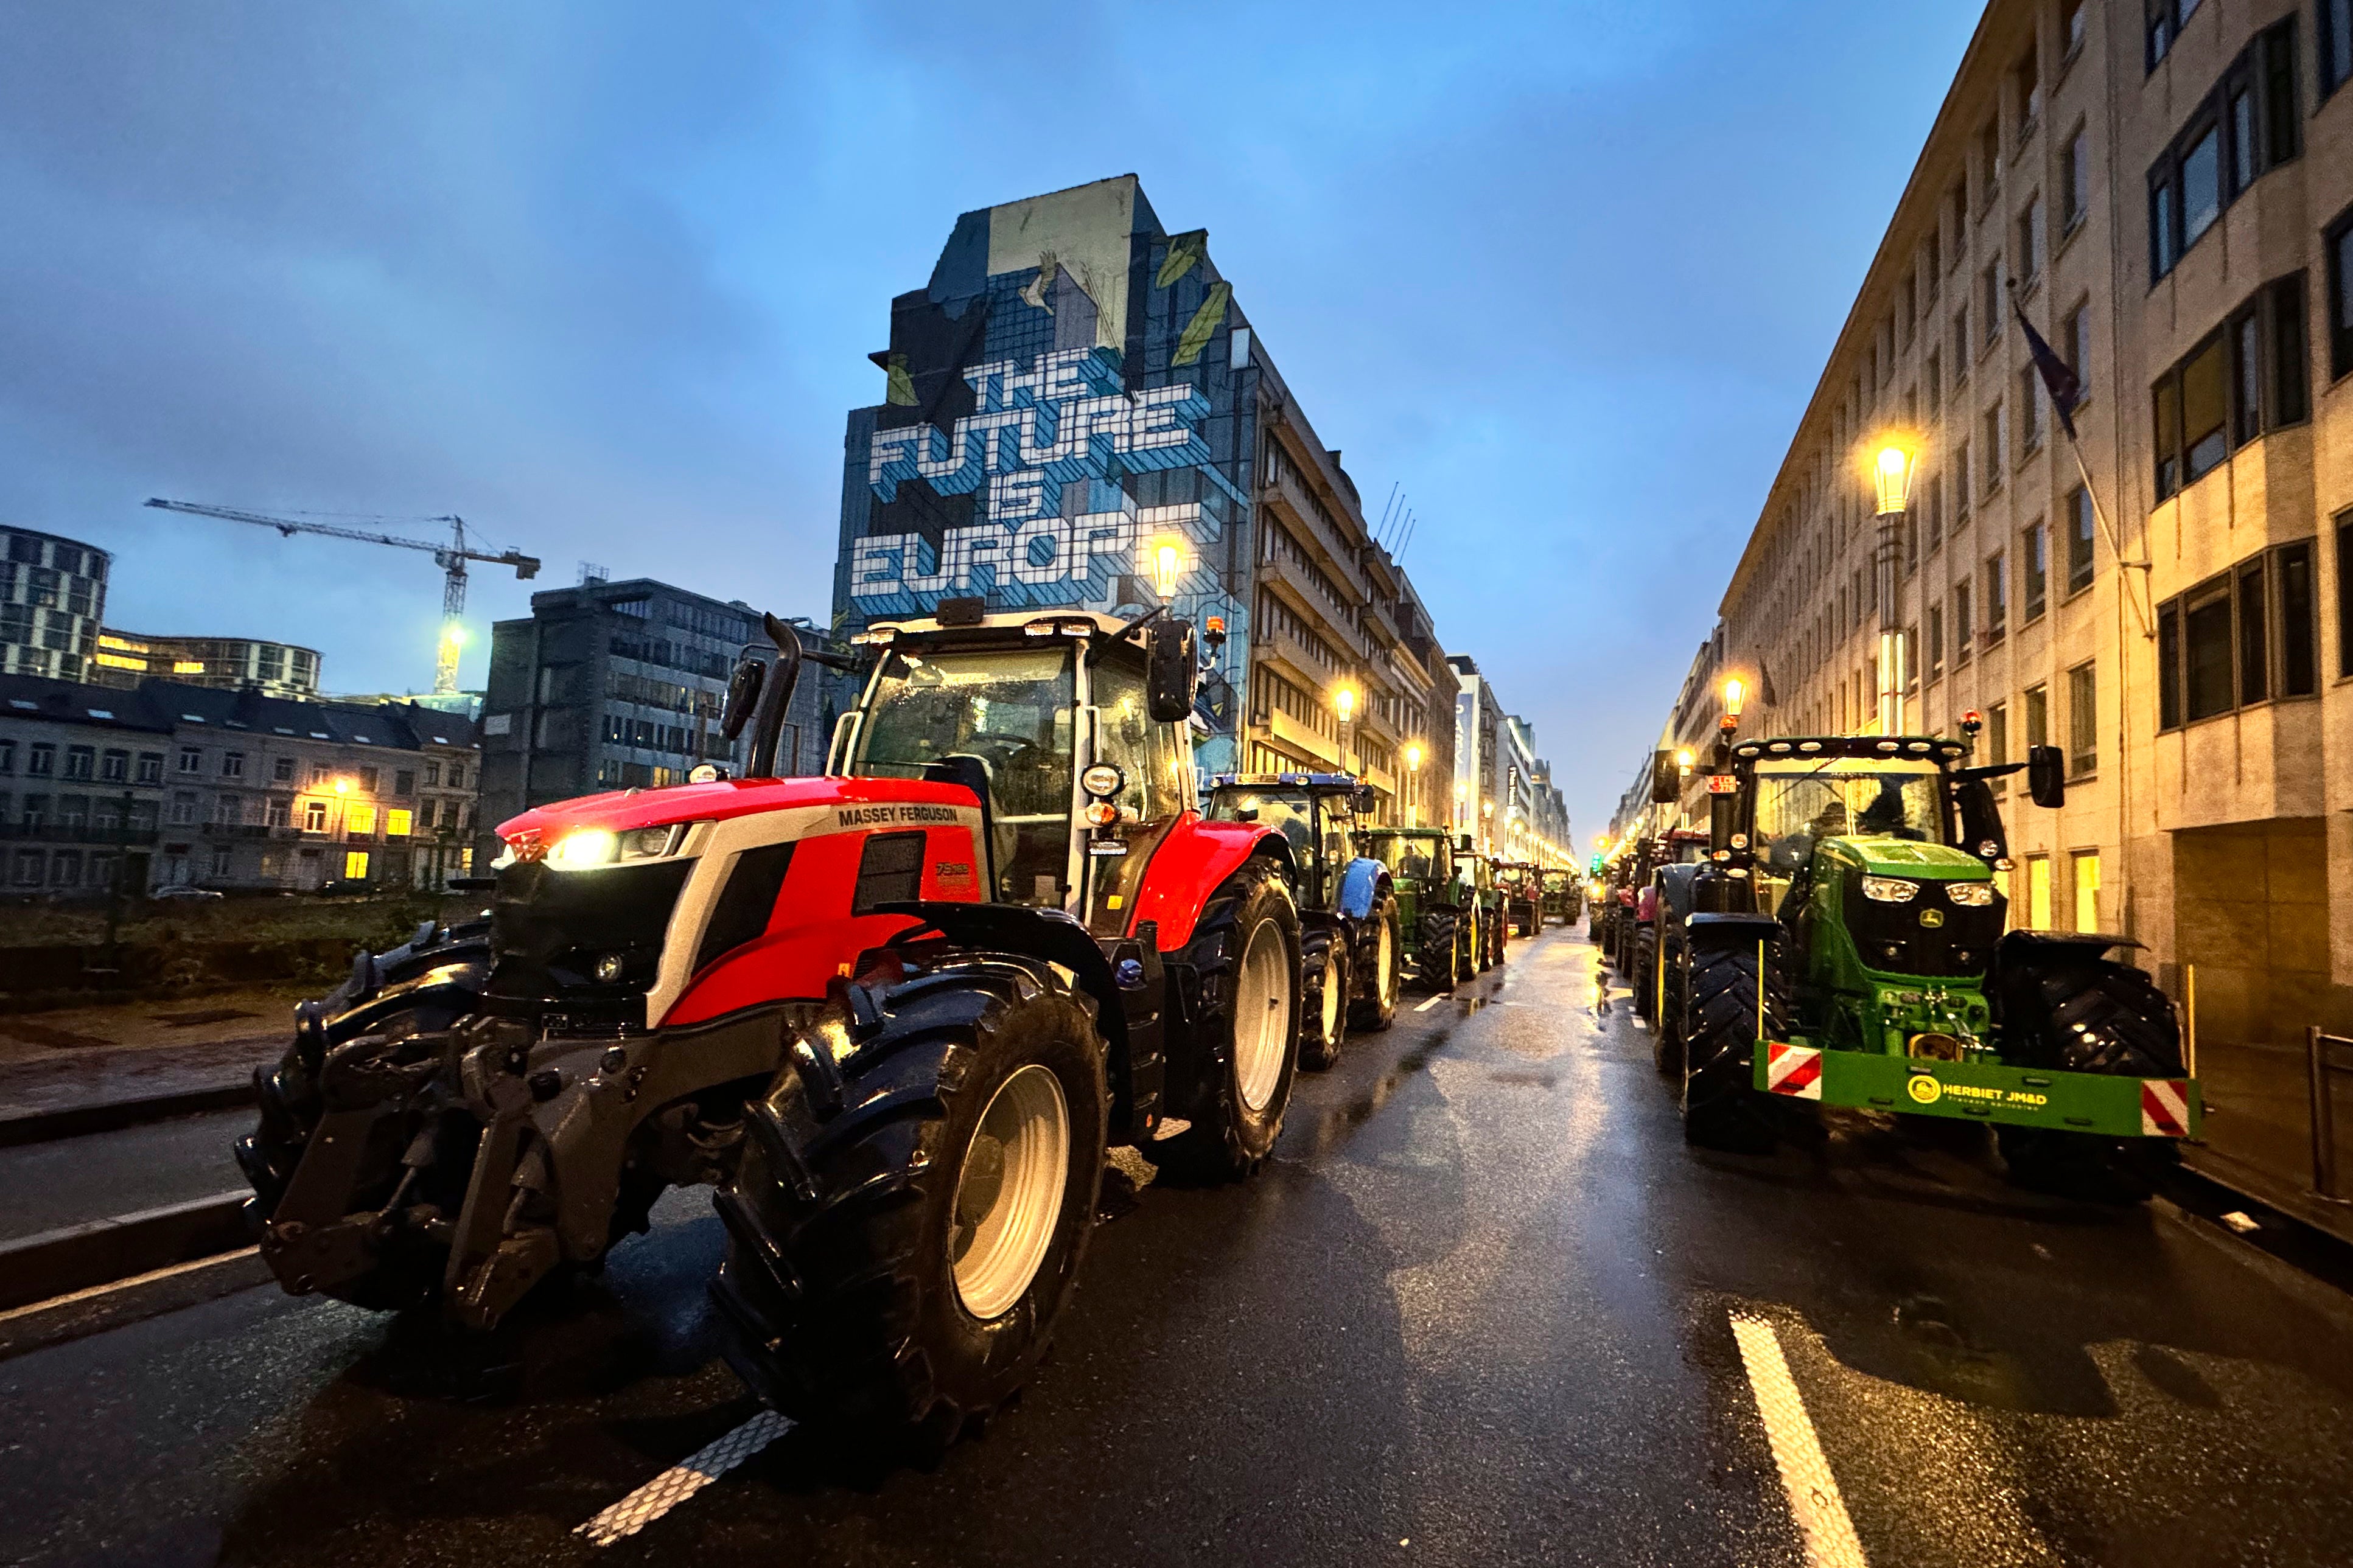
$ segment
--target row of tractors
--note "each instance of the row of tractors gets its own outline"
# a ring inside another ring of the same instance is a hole
[[[744,777],[705,766],[691,783],[549,804],[505,823],[485,916],[358,959],[332,994],[301,1006],[283,1059],[259,1076],[260,1123],[237,1147],[264,1257],[285,1288],[382,1310],[433,1310],[461,1331],[489,1331],[548,1277],[596,1269],[673,1185],[712,1185],[728,1247],[712,1288],[730,1364],[774,1408],[869,1438],[936,1447],[1009,1399],[1037,1367],[1080,1272],[1110,1150],[1132,1144],[1172,1179],[1212,1183],[1251,1174],[1276,1142],[1298,1069],[1331,1066],[1348,1031],[1387,1027],[1407,982],[1441,992],[1503,961],[1507,936],[1578,916],[1576,879],[1491,858],[1440,829],[1376,826],[1357,780],[1344,773],[1218,777],[1198,792],[1191,761],[1199,658],[1191,625],[1168,615],[990,614],[979,599],[945,599],[931,616],[875,625],[855,640],[864,694],[833,733],[824,777],[774,777],[786,709],[804,653],[789,628],[767,623],[776,653],[738,665],[721,728],[750,742]]]
[[[2000,805],[2016,773],[2037,807],[2065,803],[2064,758],[2056,747],[2032,746],[2025,762],[1973,763],[1978,720],[1966,715],[1958,736],[1738,736],[1736,704],[1730,703],[1709,764],[1693,775],[1691,754],[1657,753],[1649,791],[1657,823],[1596,871],[1589,931],[1652,1034],[1656,1066],[1673,1086],[1690,1142],[1750,1152],[1770,1145],[1794,1101],[1989,1124],[2013,1181],[2048,1190],[2145,1197],[2150,1173],[2201,1127],[2202,1100],[2173,1005],[2143,970],[2108,956],[2140,945],[2121,933],[2011,930],[2000,880],[2011,867]],[[1695,784],[1704,805],[1687,810],[1683,792]]]

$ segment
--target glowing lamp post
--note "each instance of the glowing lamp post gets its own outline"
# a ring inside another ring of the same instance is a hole
[[[1354,773],[1352,722],[1356,702],[1356,693],[1353,688],[1344,684],[1334,689],[1333,700],[1338,721],[1338,745],[1341,771]]]
[[[1173,539],[1162,539],[1149,552],[1149,574],[1156,595],[1165,602],[1174,597],[1185,572],[1185,554],[1182,545]]]
[[[1881,734],[1897,734],[1905,726],[1904,706],[1905,647],[1902,632],[1901,592],[1903,536],[1912,486],[1917,465],[1917,453],[1906,445],[1891,443],[1882,447],[1873,458],[1873,470],[1879,525],[1876,549],[1881,621],[1878,657],[1878,722]]]
[[[1408,826],[1418,826],[1418,811],[1419,794],[1419,773],[1424,755],[1423,748],[1417,742],[1405,746],[1403,755],[1408,772],[1407,785],[1407,823]]]

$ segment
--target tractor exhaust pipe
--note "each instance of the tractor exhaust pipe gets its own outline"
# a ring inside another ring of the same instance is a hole
[[[763,613],[764,628],[778,653],[764,679],[753,730],[753,745],[747,763],[747,777],[776,777],[776,757],[789,701],[797,682],[803,651],[797,633],[772,615]]]

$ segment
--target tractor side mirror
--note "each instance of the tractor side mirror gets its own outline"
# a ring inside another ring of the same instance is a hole
[[[2008,856],[2006,836],[1998,805],[1988,781],[1981,777],[1964,777],[1955,781],[1953,795],[1961,847],[1992,866]]]
[[[1351,801],[1353,812],[1360,816],[1371,816],[1377,804],[1377,793],[1370,785],[1359,787],[1354,794]]]
[[[1458,852],[1466,855],[1470,854],[1473,847],[1472,835],[1464,834],[1460,837],[1458,843]]]
[[[1654,752],[1649,800],[1653,804],[1674,804],[1680,800],[1682,792],[1681,773],[1673,752],[1662,750]]]
[[[731,742],[738,738],[755,713],[765,674],[765,667],[761,661],[744,656],[735,665],[724,700],[720,726],[723,735]]]
[[[1165,617],[1152,622],[1147,634],[1147,689],[1150,718],[1156,722],[1176,722],[1185,721],[1193,713],[1198,672],[1195,629],[1191,622]]]
[[[2066,790],[2064,754],[2058,746],[2043,745],[2028,748],[2028,793],[2036,805],[2057,809],[2064,804]]]

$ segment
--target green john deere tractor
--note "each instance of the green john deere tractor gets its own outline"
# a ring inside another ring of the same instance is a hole
[[[1455,846],[1442,828],[1379,827],[1357,831],[1357,853],[1382,864],[1389,869],[1396,903],[1406,973],[1423,989],[1445,992],[1471,972],[1465,906],[1455,901],[1458,889]]]
[[[1542,874],[1541,922],[1548,924],[1556,921],[1564,925],[1574,923],[1582,914],[1584,882],[1582,875],[1572,868],[1546,868]]]
[[[2007,840],[1991,782],[2026,768],[2031,799],[2051,808],[2064,802],[2063,759],[2056,747],[2033,747],[2025,764],[1967,765],[1978,722],[1967,717],[1964,737],[1790,737],[1734,743],[1727,727],[1709,781],[1711,855],[1700,864],[1663,868],[1658,880],[1662,976],[1658,1065],[1679,1081],[1687,1139],[1704,1146],[1757,1150],[1773,1138],[1764,1109],[1774,1099],[1990,1123],[2014,1180],[2030,1186],[2076,1188],[2124,1176],[2129,1152],[2170,1154],[2173,1140],[2198,1135],[2203,1114],[2199,1084],[2186,1073],[2174,1006],[2143,972],[2105,956],[2136,942],[2115,934],[2010,931],[1994,872],[2008,868]]]

